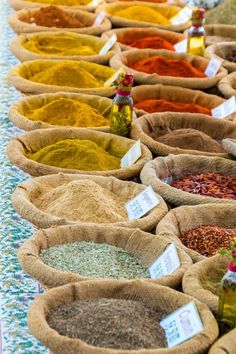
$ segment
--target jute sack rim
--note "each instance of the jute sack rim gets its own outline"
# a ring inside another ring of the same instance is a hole
[[[119,40],[121,35],[123,34],[128,36],[135,32],[138,36],[137,40],[138,39],[141,38],[141,34],[145,33],[151,35],[156,35],[167,40],[172,36],[172,37],[176,39],[176,43],[181,41],[185,39],[186,38],[182,33],[178,33],[173,31],[166,30],[155,27],[142,28],[134,27],[127,27],[125,28],[112,29],[102,34],[102,38],[108,39],[109,38],[114,34],[118,35],[117,36],[120,47],[123,51],[127,50],[131,50],[135,48],[125,44],[122,44]]]
[[[218,88],[220,92],[224,95],[225,98],[231,98],[232,96],[236,96],[236,72],[232,72],[232,73],[221,79],[221,80],[218,84]]]
[[[236,329],[234,329],[232,330],[223,336],[218,339],[211,347],[208,353],[211,354],[226,354],[224,353],[230,354],[234,354],[234,352],[236,344],[235,337],[236,339]]]
[[[234,137],[236,140],[236,124],[232,122],[224,121],[217,118],[210,117],[203,114],[199,114],[168,112],[162,113],[153,113],[144,115],[132,122],[130,134],[131,138],[137,140],[139,139],[144,144],[155,154],[165,156],[169,154],[186,154],[210,156],[214,157],[216,156],[230,159],[232,157],[226,152],[218,153],[203,151],[191,148],[191,149],[175,147],[170,146],[164,143],[159,142],[157,137],[156,140],[148,134],[148,129],[153,132],[156,129],[166,127],[172,131],[179,129],[195,129],[206,134],[216,140],[221,140],[225,137]]]
[[[41,3],[40,0],[37,2],[33,2],[21,0],[10,0],[10,5],[13,9],[18,10],[25,9],[32,9],[42,7],[50,6],[50,4]],[[65,10],[81,10],[93,12],[96,8],[96,6],[87,4],[88,5],[69,6],[59,5],[55,5]]]
[[[28,324],[30,329],[33,334],[41,343],[50,348],[52,353],[62,354],[66,347],[67,354],[72,354],[78,352],[82,354],[129,354],[137,354],[136,350],[125,350],[102,348],[91,346],[79,339],[73,339],[60,335],[47,324],[46,319],[50,311],[54,310],[59,306],[79,299],[100,298],[108,298],[127,299],[141,301],[157,309],[161,306],[168,312],[171,312],[191,301],[196,305],[203,323],[204,331],[185,342],[174,348],[146,349],[142,349],[138,350],[138,354],[180,354],[185,353],[198,354],[206,352],[218,336],[218,325],[213,315],[210,311],[207,306],[194,299],[194,298],[167,287],[151,284],[138,280],[132,282],[122,281],[113,282],[104,280],[105,281],[85,281],[77,283],[72,283],[48,291],[42,295],[37,296],[31,305],[28,315]]]
[[[236,176],[236,167],[235,162],[220,157],[198,156],[188,154],[176,155],[170,155],[163,157],[158,157],[153,160],[146,163],[141,172],[140,177],[143,184],[152,186],[154,190],[160,194],[165,201],[176,206],[183,205],[193,205],[211,203],[223,203],[236,204],[236,200],[230,199],[208,197],[186,192],[168,185],[168,181],[174,171],[178,170],[177,174],[180,175],[187,172],[190,173],[210,172],[212,171],[222,173],[231,176]],[[166,183],[163,181],[166,180]]]
[[[200,226],[216,225],[220,227],[232,228],[236,227],[235,217],[236,206],[228,203],[218,204],[208,203],[210,204],[202,204],[190,206],[191,205],[183,205],[169,211],[156,227],[156,233],[157,237],[163,237],[168,239],[172,242],[179,248],[183,249],[192,259],[194,263],[207,259],[210,259],[214,257],[207,258],[198,252],[187,247],[183,244],[179,237],[183,234]]]
[[[28,14],[32,14],[36,11],[40,9],[39,7],[35,8],[24,8],[14,13],[9,16],[8,21],[10,25],[15,32],[19,34],[24,33],[29,33],[49,31],[54,32],[61,32],[62,28],[52,27],[48,27],[30,24],[21,20],[21,19]],[[111,23],[106,17],[99,25],[80,28],[63,28],[63,30],[69,32],[94,35],[100,36],[104,32],[111,29]],[[96,18],[96,14],[81,10],[76,10],[66,9],[66,12],[73,15],[79,19],[80,19],[86,16],[94,22]]]
[[[96,13],[102,11],[106,12],[108,18],[112,23],[116,27],[145,27],[154,27],[162,29],[165,29],[170,31],[181,32],[185,30],[191,26],[191,20],[184,22],[186,23],[176,25],[170,24],[166,25],[150,22],[131,20],[111,14],[106,10],[117,8],[121,9],[137,5],[145,6],[153,8],[157,10],[162,8],[173,7],[178,8],[178,7],[171,4],[163,3],[158,4],[149,2],[129,1],[117,1],[113,3],[106,3],[99,5],[95,11]],[[179,6],[179,11],[182,9]]]
[[[129,181],[122,181],[112,177],[85,175],[65,174],[59,173],[54,175],[49,175],[33,178],[35,179],[30,179],[18,185],[14,191],[11,198],[13,204],[18,213],[33,224],[44,229],[54,226],[67,225],[78,225],[82,227],[85,223],[81,221],[72,221],[68,219],[52,215],[45,212],[37,207],[36,206],[33,201],[31,195],[41,189],[42,191],[42,185],[49,185],[55,187],[71,181],[88,179],[95,182],[101,186],[110,190],[114,193],[119,195],[126,192],[122,192],[125,187],[133,190],[133,195],[130,195],[130,199],[135,196],[146,188],[144,185]],[[141,218],[129,221],[129,220],[120,222],[110,223],[100,223],[99,226],[106,226],[132,228],[138,228],[144,231],[152,231],[163,217],[167,214],[168,210],[166,203],[158,193],[156,193],[159,203],[159,204],[148,213]],[[96,227],[99,223],[86,223]]]
[[[160,2],[153,2],[156,4],[163,4],[175,6],[184,7],[184,5],[185,5],[183,1],[179,0],[174,0],[176,1],[170,4],[168,4],[168,0],[165,0],[167,1],[160,3],[162,2],[158,3]],[[142,0],[138,2],[141,3],[139,2],[143,3],[145,5],[147,3],[151,3],[149,2],[153,3],[152,2],[151,0]],[[106,3],[110,4],[111,3],[117,2],[119,0],[106,0]],[[130,0],[124,0],[123,1],[127,2]]]
[[[121,248],[126,251],[137,256],[141,259],[144,266],[148,269],[165,250],[171,243],[168,239],[153,237],[153,235],[144,232],[139,229],[129,229],[120,227],[110,226],[90,225],[85,223],[84,225],[71,225],[55,227],[45,230],[39,230],[25,242],[17,252],[19,261],[25,272],[35,278],[45,287],[49,288],[61,286],[73,282],[77,282],[87,280],[104,280],[104,279],[116,281],[118,279],[112,278],[108,278],[90,277],[67,271],[61,271],[44,263],[40,256],[42,251],[54,246],[74,243],[82,241],[107,244]],[[141,278],[145,283],[149,282],[175,288],[179,286],[186,271],[192,264],[191,258],[181,249],[176,248],[181,263],[180,267],[172,274],[158,278]],[[127,281],[131,281],[135,279],[127,279]]]
[[[135,58],[136,61],[139,60],[157,55],[158,55],[167,59],[179,59],[186,60],[204,72],[210,60],[199,56],[194,56],[184,53],[178,53],[165,50],[141,49],[134,49],[118,53],[110,59],[110,66],[115,69],[118,69],[122,66],[129,72],[133,73],[135,81],[136,81],[140,84],[161,84],[179,86],[189,88],[201,89],[208,88],[215,86],[223,77],[227,75],[227,71],[225,68],[221,67],[215,77],[197,78],[186,78],[182,77],[162,76],[155,73],[151,74],[146,73],[137,71],[133,69],[128,66],[129,59]]]
[[[235,33],[235,35],[233,38],[232,36],[232,40],[236,40],[236,30],[236,26],[231,25],[217,24],[211,24],[213,25],[208,24],[206,25],[205,23],[204,28],[206,32],[206,45],[209,46],[218,42],[212,40],[210,37],[218,36],[220,37],[225,34],[225,31],[229,37],[230,39],[233,33]],[[184,33],[185,36],[187,36],[187,29]]]
[[[61,86],[44,84],[36,82],[23,78],[20,74],[20,70],[24,67],[30,66],[33,64],[37,63],[41,64],[46,63],[52,63],[58,64],[62,62],[62,60],[31,60],[33,61],[28,61],[17,65],[11,69],[8,74],[8,81],[19,91],[26,94],[31,94],[50,93],[63,91],[67,92],[91,94],[100,96],[109,97],[113,96],[115,92],[115,88],[113,86],[109,87],[89,88],[80,88],[65,86]],[[75,62],[72,60],[64,60],[70,62]],[[94,64],[99,65],[101,64],[91,63]]]
[[[222,65],[230,72],[236,71],[236,63],[232,62],[228,61],[230,60],[225,59],[225,53],[226,55],[229,53],[236,47],[236,41],[232,41],[234,42],[224,42],[216,43],[212,45],[207,47],[205,53],[211,58],[218,57],[224,60]]]
[[[46,31],[44,32],[38,32],[27,34],[22,34],[15,38],[11,43],[11,50],[14,55],[22,62],[26,61],[46,59],[47,60],[81,60],[93,62],[99,64],[107,64],[111,58],[114,54],[120,52],[120,48],[119,44],[115,43],[111,49],[106,53],[102,55],[97,54],[89,56],[69,55],[61,56],[63,55],[58,55],[48,54],[50,55],[36,53],[25,48],[23,44],[32,38],[36,36],[53,35],[57,36],[64,35],[70,35],[78,38],[92,40],[103,45],[107,42],[103,39],[95,36],[85,34],[75,33],[64,31],[52,32],[54,31]]]
[[[227,139],[223,139],[222,143],[223,147],[227,152],[235,157],[236,157],[236,139],[225,138]]]
[[[83,128],[51,128],[47,129],[39,129],[27,132],[11,140],[7,148],[7,153],[9,158],[13,163],[24,171],[34,176],[37,176],[49,174],[54,174],[59,172],[77,174],[108,176],[113,176],[122,179],[131,179],[138,175],[146,162],[152,159],[152,155],[148,148],[145,145],[141,144],[141,148],[142,156],[134,164],[128,167],[104,171],[85,171],[74,169],[69,169],[46,165],[29,159],[25,154],[28,152],[38,151],[39,149],[61,140],[68,139],[87,139],[95,142],[100,145],[106,141],[106,147],[108,148],[113,145],[116,146],[120,144],[124,144],[123,146],[127,147],[127,151],[132,147],[135,141],[131,139],[104,132]],[[36,148],[32,148],[32,145],[37,146]]]
[[[26,131],[38,129],[53,128],[59,128],[63,127],[58,125],[54,125],[41,121],[34,121],[27,118],[21,111],[23,111],[25,105],[31,104],[38,108],[45,105],[50,102],[54,101],[54,99],[61,98],[69,98],[77,100],[86,103],[90,105],[94,108],[98,109],[96,105],[98,101],[105,106],[106,104],[107,108],[102,112],[105,116],[112,106],[112,100],[108,98],[100,96],[79,94],[66,92],[60,92],[56,93],[52,93],[42,94],[25,97],[18,101],[12,104],[9,110],[9,117],[15,126]],[[89,127],[89,129],[107,132],[109,132],[110,126],[103,126],[101,127]],[[133,113],[133,120],[137,116]],[[43,103],[41,105],[37,103]],[[71,127],[69,126],[63,126],[66,127]],[[86,128],[81,128],[82,129],[88,129]]]

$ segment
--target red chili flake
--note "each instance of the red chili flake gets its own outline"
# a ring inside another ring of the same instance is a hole
[[[203,173],[194,175],[187,175],[180,179],[176,179],[172,181],[171,186],[184,191],[195,194],[218,198],[232,199],[236,199],[236,177],[225,176],[218,173],[212,172],[207,173]]]
[[[236,229],[224,228],[216,226],[212,226],[206,225],[208,226],[201,226],[195,229],[191,230],[180,236],[180,239],[185,246],[197,252],[206,257],[210,257],[218,253],[221,248],[230,248],[232,241],[236,236]]]

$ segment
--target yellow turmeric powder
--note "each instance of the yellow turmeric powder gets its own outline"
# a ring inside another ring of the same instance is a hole
[[[27,156],[31,159],[40,163],[52,166],[71,169],[76,169],[86,171],[101,171],[119,169],[120,167],[120,158],[116,156],[110,154],[105,150],[94,142],[89,140],[70,139],[66,139],[47,146],[34,153],[28,153]]]
[[[87,5],[92,0],[27,0],[25,1],[32,2],[47,4],[53,5],[66,6],[76,6]]]
[[[156,23],[164,25],[168,25],[170,23],[168,19],[157,10],[153,8],[145,6],[139,5],[137,6],[131,6],[117,11],[113,11],[113,14],[116,16],[125,18],[131,20],[149,22]]]
[[[73,99],[61,97],[37,109],[32,110],[27,114],[27,118],[34,121],[42,121],[49,124],[54,125],[64,126],[85,127],[93,127],[108,126],[110,123],[108,119],[101,115],[99,111],[86,104]]]

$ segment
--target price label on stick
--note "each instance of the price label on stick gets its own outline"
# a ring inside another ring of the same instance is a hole
[[[125,69],[122,67],[121,67],[104,83],[104,86],[107,87],[111,86],[113,82],[115,82],[121,73],[125,73]]]
[[[113,46],[116,42],[117,41],[117,37],[116,34],[113,34],[107,41],[101,49],[99,53],[99,55],[103,55],[107,53]]]
[[[170,244],[162,254],[152,265],[149,269],[149,271],[151,278],[158,278],[171,274],[177,269],[180,267],[180,262],[176,247],[174,244]]]
[[[216,58],[212,58],[209,63],[205,71],[205,75],[208,77],[214,77],[217,73],[221,66],[223,61],[223,59],[218,58],[214,57]]]
[[[96,26],[100,25],[102,23],[106,16],[106,13],[103,11],[101,11],[97,16],[93,24],[93,27]]]
[[[131,200],[125,205],[125,209],[127,210],[129,220],[139,219],[140,218],[146,214],[151,210],[157,205],[160,203],[159,200],[156,195],[151,186],[148,186],[143,192],[139,193],[136,197]]]
[[[216,118],[222,118],[220,119],[227,117],[227,116],[236,112],[236,100],[235,96],[232,96],[231,98],[224,102],[224,103],[213,109],[212,110],[212,116]]]
[[[186,53],[187,51],[187,39],[185,39],[179,42],[174,45],[175,51],[179,53]]]
[[[178,12],[177,15],[176,15],[170,19],[172,25],[177,25],[185,23],[191,19],[192,13],[192,8],[188,7],[190,6],[186,6]]]
[[[204,330],[202,322],[196,306],[194,302],[190,302],[175,311],[160,321],[160,326],[164,329],[166,336],[169,349],[172,348],[188,340],[196,335],[200,333]]]
[[[129,167],[130,166],[134,163],[140,158],[141,154],[141,144],[139,139],[130,149],[123,157],[121,160],[121,168]]]

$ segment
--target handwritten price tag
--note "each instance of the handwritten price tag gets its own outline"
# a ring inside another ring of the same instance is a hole
[[[106,16],[106,13],[104,11],[100,11],[93,24],[93,27],[96,26],[100,25],[102,23]]]
[[[218,58],[214,57],[216,58],[212,58],[209,63],[205,71],[205,75],[208,77],[214,77],[217,73],[221,66],[223,61],[223,59]]]
[[[116,42],[117,41],[117,37],[116,34],[113,34],[107,41],[101,49],[99,53],[99,55],[103,55],[107,53],[113,46]]]
[[[179,53],[186,53],[187,51],[187,39],[185,39],[179,42],[174,45],[175,51]]]
[[[157,259],[149,269],[149,271],[151,278],[158,278],[171,274],[177,269],[180,267],[180,262],[176,247],[174,244],[170,244],[162,254],[161,256],[157,258]]]
[[[130,166],[134,163],[140,158],[141,154],[141,144],[139,139],[130,149],[123,157],[121,160],[121,168],[129,167]]]
[[[188,7],[190,6],[185,6],[183,9],[178,12],[176,16],[172,17],[170,21],[171,21],[171,24],[176,25],[182,24],[185,23],[191,19],[192,13],[192,8]]]
[[[157,205],[160,203],[156,195],[151,186],[148,186],[144,191],[140,193],[134,198],[128,202],[125,206],[126,209],[128,214],[128,219],[131,220],[138,219],[145,215]]]
[[[170,314],[162,320],[160,322],[161,327],[165,330],[168,346],[170,349],[188,340],[197,334],[203,332],[204,328],[201,320],[196,306],[194,302],[189,302],[189,303],[180,308],[174,312]]]
[[[212,110],[212,116],[216,118],[222,118],[220,119],[227,117],[227,116],[236,112],[236,100],[235,96],[232,96],[231,98],[224,102],[224,103],[213,109]]]
[[[107,87],[111,86],[113,82],[115,82],[121,73],[125,73],[125,71],[123,67],[121,67],[104,83],[104,86]]]

